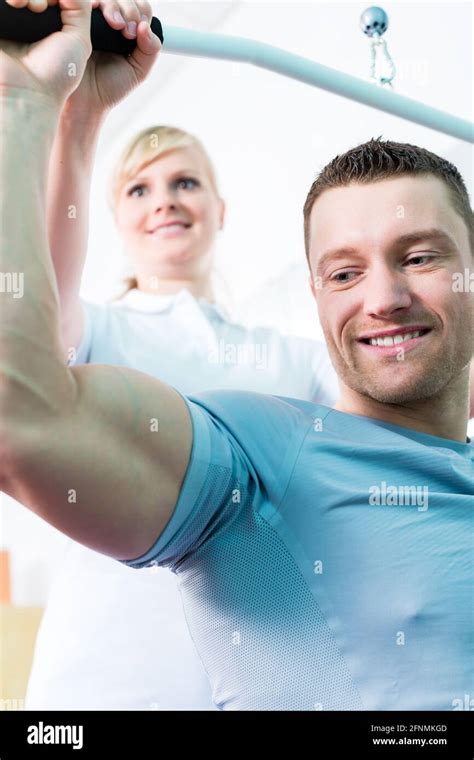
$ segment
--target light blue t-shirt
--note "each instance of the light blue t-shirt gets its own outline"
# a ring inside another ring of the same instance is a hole
[[[214,391],[186,397],[193,424],[193,444],[190,462],[176,508],[163,534],[144,556],[123,563],[137,568],[155,564],[170,567],[178,576],[189,628],[212,684],[215,703],[223,709],[352,710],[453,710],[467,694],[474,695],[474,520],[474,446],[294,399],[246,392]]]

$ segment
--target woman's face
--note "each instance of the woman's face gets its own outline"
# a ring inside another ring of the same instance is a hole
[[[115,219],[119,231],[125,242],[126,252],[132,259],[136,272],[143,277],[156,277],[164,279],[186,279],[202,276],[212,269],[213,249],[217,231],[222,228],[225,208],[224,203],[217,195],[213,187],[206,162],[198,148],[190,146],[177,149],[157,158],[122,187],[115,211]]]

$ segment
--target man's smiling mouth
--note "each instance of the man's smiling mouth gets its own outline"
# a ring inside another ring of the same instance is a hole
[[[372,334],[366,337],[359,338],[358,341],[364,344],[376,347],[390,347],[404,344],[422,337],[431,332],[431,328],[401,329],[393,329],[395,330],[381,332]]]

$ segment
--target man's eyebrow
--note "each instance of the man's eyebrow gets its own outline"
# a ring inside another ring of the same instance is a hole
[[[450,235],[443,230],[438,228],[430,228],[423,230],[418,230],[404,234],[393,240],[390,246],[400,248],[426,241],[435,241],[452,247],[456,247],[456,243]],[[356,248],[350,246],[346,246],[326,251],[319,259],[317,266],[318,273],[329,259],[338,259],[346,256],[357,255],[360,253]]]

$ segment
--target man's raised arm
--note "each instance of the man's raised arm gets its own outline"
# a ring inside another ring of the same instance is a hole
[[[129,369],[95,365],[71,369],[65,366],[60,337],[59,299],[48,244],[45,204],[48,164],[61,104],[61,88],[66,89],[68,68],[85,66],[90,18],[78,17],[76,10],[62,19],[67,30],[29,48],[0,41],[0,268],[4,283],[15,282],[16,288],[3,288],[0,297],[0,482],[3,490],[73,539],[119,560],[140,556],[154,543],[171,517],[189,463],[193,429],[185,402],[174,390],[142,373]],[[68,10],[81,0],[63,0]],[[43,92],[37,80],[48,77]]]

